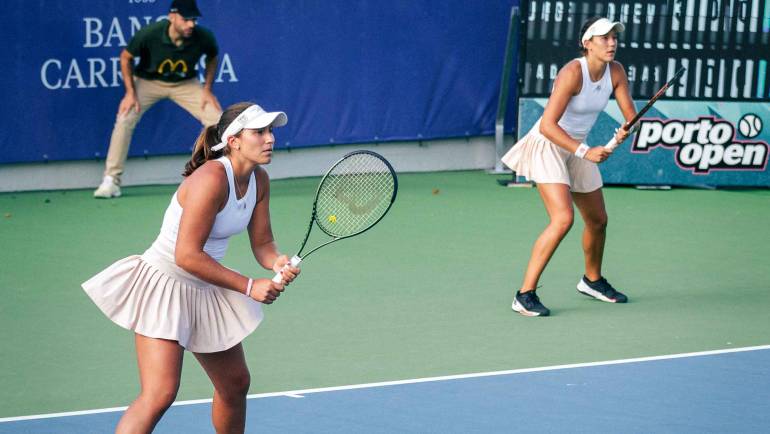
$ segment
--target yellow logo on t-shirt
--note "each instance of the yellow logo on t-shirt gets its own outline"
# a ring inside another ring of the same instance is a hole
[[[175,74],[181,77],[185,76],[188,70],[187,64],[184,60],[180,60],[174,61],[170,59],[165,59],[159,66],[157,72],[163,76],[167,76],[171,74]],[[164,69],[167,65],[169,70],[168,72],[164,72]],[[176,70],[181,67],[181,72]]]

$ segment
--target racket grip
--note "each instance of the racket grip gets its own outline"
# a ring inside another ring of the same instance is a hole
[[[608,150],[614,150],[618,145],[614,137],[603,147]]]
[[[287,268],[289,264],[294,267],[298,266],[302,260],[303,259],[296,255],[291,258],[289,263],[284,266],[281,270],[281,272],[276,273],[272,280],[272,281],[276,283],[280,283],[282,280],[282,271]]]

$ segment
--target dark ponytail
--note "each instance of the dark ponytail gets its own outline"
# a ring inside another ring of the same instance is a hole
[[[195,143],[191,159],[186,164],[182,176],[187,177],[208,160],[217,158],[223,155],[228,148],[217,151],[213,151],[211,147],[219,143],[218,125],[213,125],[205,127],[198,137]]]
[[[248,102],[241,102],[229,106],[221,115],[218,123],[204,128],[199,135],[195,142],[191,159],[186,164],[182,176],[186,177],[193,173],[196,169],[208,161],[229,154],[230,149],[227,145],[222,149],[214,152],[211,148],[220,142],[222,134],[230,123],[236,118],[245,110],[254,103]],[[240,136],[240,132],[234,136]]]

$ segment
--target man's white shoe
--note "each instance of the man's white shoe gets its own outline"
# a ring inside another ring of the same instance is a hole
[[[121,197],[121,191],[120,187],[112,176],[105,176],[102,182],[99,186],[94,192],[93,195],[96,198],[106,198]]]

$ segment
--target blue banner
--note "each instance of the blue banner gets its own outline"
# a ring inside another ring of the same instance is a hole
[[[198,23],[214,32],[221,50],[214,91],[223,106],[245,100],[257,102],[269,110],[287,111],[290,124],[276,132],[277,148],[368,142],[430,139],[494,134],[495,115],[511,7],[519,4],[518,0],[498,0],[479,3],[462,0],[334,1],[248,1],[198,0],[203,16]],[[5,3],[0,37],[6,44],[8,62],[0,71],[4,97],[0,115],[0,163],[104,158],[119,102],[124,94],[119,62],[120,52],[139,28],[166,16],[171,0],[54,0],[43,2],[12,0]],[[148,111],[137,127],[129,156],[188,153],[201,128],[199,123],[172,102],[165,101]],[[506,125],[516,125],[516,92],[511,92]]]

